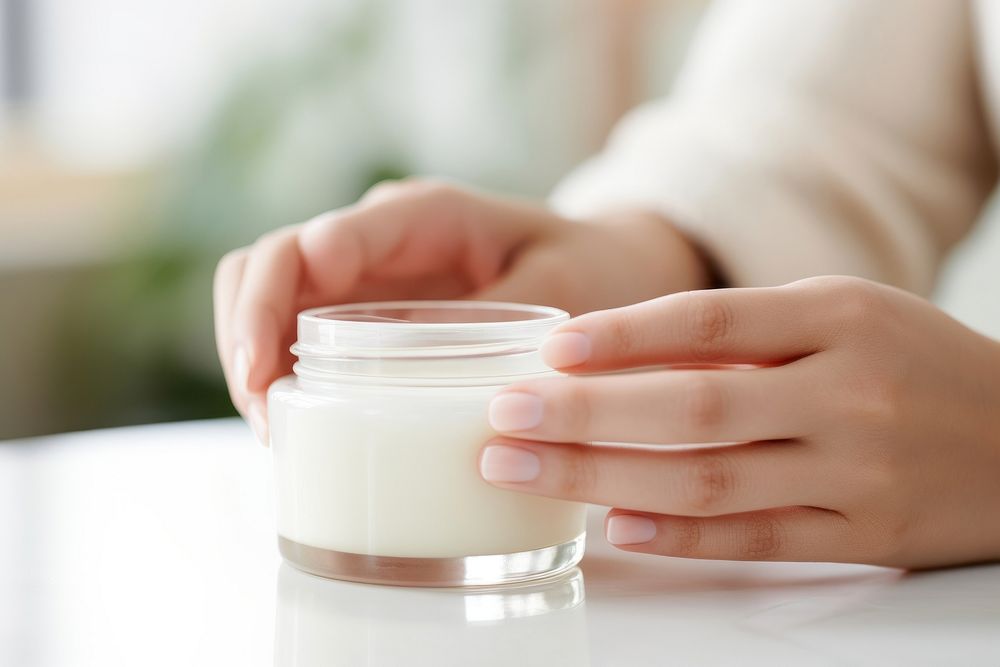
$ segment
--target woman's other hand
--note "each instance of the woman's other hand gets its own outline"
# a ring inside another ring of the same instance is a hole
[[[471,298],[529,302],[560,306],[574,313],[623,305],[671,292],[704,286],[707,273],[695,248],[665,220],[649,213],[624,213],[588,224],[568,221],[539,206],[495,197],[435,181],[411,180],[377,184],[359,203],[265,235],[251,246],[230,252],[220,262],[215,275],[214,302],[217,346],[233,402],[264,440],[266,388],[273,380],[290,372],[293,358],[288,349],[295,337],[296,314],[305,308],[338,303],[378,300]]]

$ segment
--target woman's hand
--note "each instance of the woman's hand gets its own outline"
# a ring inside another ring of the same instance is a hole
[[[560,306],[574,313],[622,305],[675,291],[703,287],[707,278],[698,253],[679,232],[658,216],[643,213],[623,214],[590,224],[569,222],[538,206],[488,196],[437,182],[416,180],[384,183],[373,188],[359,203],[265,235],[250,247],[229,252],[220,262],[215,275],[215,321],[218,350],[235,407],[248,418],[260,437],[266,429],[264,391],[273,380],[290,372],[293,359],[288,350],[295,337],[296,313],[306,308],[337,303],[392,299],[472,298],[532,302]]]
[[[1000,345],[963,327],[927,302],[898,290],[858,279],[831,277],[806,280],[778,288],[722,290],[676,294],[628,307],[587,314],[562,325],[542,347],[546,362],[572,376],[519,384],[502,391],[490,405],[491,424],[505,436],[488,443],[481,456],[481,473],[492,484],[517,491],[614,506],[606,521],[607,540],[626,550],[692,558],[856,562],[915,568],[1000,559]],[[674,368],[613,375],[586,374],[657,365]],[[586,444],[592,442],[657,443],[642,448]],[[694,447],[662,446],[677,443],[743,443]]]

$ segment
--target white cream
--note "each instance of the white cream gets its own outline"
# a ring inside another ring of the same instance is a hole
[[[301,544],[350,553],[410,557],[452,557],[527,551],[571,541],[584,531],[584,510],[581,504],[518,493],[493,487],[481,479],[476,465],[483,444],[495,434],[486,422],[487,403],[497,388],[400,388],[342,387],[327,395],[301,396],[294,378],[285,378],[274,385],[270,397],[271,432],[276,474],[278,534]]]

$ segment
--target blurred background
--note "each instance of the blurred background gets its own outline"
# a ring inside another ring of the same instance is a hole
[[[223,252],[251,242],[264,231],[349,203],[378,180],[412,174],[438,174],[496,190],[542,198],[565,171],[599,148],[613,122],[634,103],[666,93],[704,4],[699,0],[185,0],[0,0],[0,439],[96,427],[233,414],[216,360],[211,320],[211,274]],[[951,259],[936,300],[978,330],[1000,337],[1000,303],[990,286],[1000,285],[1000,225],[992,215]]]

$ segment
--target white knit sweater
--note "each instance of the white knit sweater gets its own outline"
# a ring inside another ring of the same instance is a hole
[[[616,128],[605,150],[570,175],[553,193],[553,207],[571,217],[587,217],[616,207],[650,207],[663,213],[705,245],[734,285],[770,285],[818,274],[854,274],[896,284],[923,294],[929,291],[942,255],[970,229],[996,182],[1000,124],[1000,0],[731,0],[714,5],[704,20],[672,95],[631,112]]]

